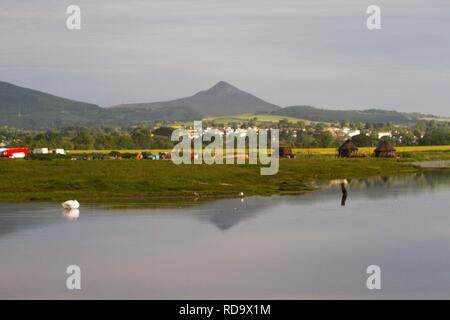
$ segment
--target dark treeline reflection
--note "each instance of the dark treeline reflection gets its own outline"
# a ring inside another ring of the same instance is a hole
[[[12,233],[29,229],[33,229],[40,226],[51,224],[60,220],[60,215],[57,215],[55,220],[55,215],[52,210],[52,206],[45,204],[22,203],[20,204],[0,204],[0,236],[6,235]],[[59,204],[55,205],[60,212],[64,211],[61,209],[59,210]]]

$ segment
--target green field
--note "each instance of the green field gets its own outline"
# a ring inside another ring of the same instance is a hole
[[[125,202],[148,203],[155,201],[171,204],[195,200],[200,201],[218,197],[237,197],[240,192],[244,192],[246,196],[255,195],[298,194],[312,190],[304,183],[343,178],[359,178],[382,175],[387,176],[419,170],[411,165],[395,159],[337,159],[331,156],[322,155],[320,156],[301,156],[296,159],[280,160],[280,172],[274,176],[260,176],[259,166],[251,165],[175,165],[170,161],[104,160],[81,161],[61,160],[18,160],[4,159],[0,160],[0,201],[63,201],[69,199],[76,199],[85,203],[118,203]]]
[[[212,117],[203,119],[203,121],[210,121],[216,124],[227,124],[240,123],[248,121],[255,119],[255,125],[259,125],[263,123],[276,123],[282,120],[287,120],[288,122],[295,123],[301,121],[308,125],[313,121],[293,117],[276,115],[266,114],[257,115],[253,114],[244,114],[242,115],[232,116],[228,116]]]

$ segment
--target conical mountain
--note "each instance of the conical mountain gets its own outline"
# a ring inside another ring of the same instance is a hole
[[[149,108],[153,109],[160,108],[170,108],[179,107],[190,108],[194,111],[204,116],[212,116],[233,115],[249,113],[254,113],[259,111],[270,112],[281,108],[276,105],[267,102],[224,81],[220,81],[208,90],[198,92],[192,96],[175,100],[169,101],[150,103],[144,103],[121,105],[115,107],[128,108]]]

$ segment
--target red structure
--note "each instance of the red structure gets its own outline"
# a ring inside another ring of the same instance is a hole
[[[29,155],[27,154],[29,153],[27,148],[11,148],[7,149],[1,153],[1,157],[14,158],[24,158]]]

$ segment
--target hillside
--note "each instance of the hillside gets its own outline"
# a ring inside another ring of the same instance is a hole
[[[247,113],[253,113],[261,111],[265,112],[269,112],[280,109],[280,107],[265,101],[251,94],[241,90],[223,81],[221,81],[211,88],[205,91],[201,91],[192,96],[170,101],[149,103],[129,104],[116,106],[112,108],[143,109],[169,108],[188,107],[197,113],[204,116],[218,116],[233,115]]]
[[[102,108],[97,105],[68,99],[0,81],[0,126],[4,125],[26,129],[43,130],[51,128],[69,126],[81,126],[94,127],[100,125],[130,125],[158,121],[176,121],[180,122],[204,119],[209,119],[219,123],[229,123],[252,120],[256,117],[257,122],[279,121],[285,118],[292,122],[303,121],[328,122],[340,122],[387,123],[407,124],[416,122],[422,119],[441,119],[430,115],[372,109],[360,111],[320,109],[308,106],[294,106],[283,108],[267,102],[249,93],[243,91],[225,82],[221,81],[208,90],[199,92],[193,96],[172,101],[121,105],[109,108]]]
[[[244,114],[240,115],[230,116],[226,116],[208,117],[203,119],[203,121],[207,121],[217,125],[222,124],[228,125],[233,124],[240,124],[244,122],[254,122],[256,126],[265,123],[277,123],[283,120],[285,120],[291,123],[295,123],[302,122],[306,124],[311,124],[311,121],[299,118],[284,116],[273,114]]]
[[[170,107],[156,107],[154,108],[138,107],[129,108],[124,106],[106,109],[105,110],[105,117],[104,121],[110,123],[120,124],[124,125],[149,121],[188,121],[201,119],[202,115],[192,108],[188,106]]]
[[[0,125],[5,125],[29,129],[46,129],[50,127],[69,125],[85,125],[100,118],[104,109],[96,105],[67,99],[30,89],[21,87],[8,83],[0,81]]]
[[[134,108],[120,108],[106,109],[93,104],[76,101],[56,96],[46,93],[18,86],[4,82],[0,82],[0,126],[4,125],[23,129],[42,130],[56,127],[73,126],[85,126],[90,127],[102,124],[123,125],[127,125],[144,122],[167,120],[172,121],[185,121],[195,119],[201,119],[201,115],[191,107],[187,106],[169,107],[142,108],[138,107]]]
[[[374,123],[388,123],[388,122],[400,124],[416,123],[420,119],[426,115],[402,113],[395,111],[380,110],[376,109],[362,110],[340,110],[320,109],[309,106],[291,106],[274,111],[272,114],[307,119],[312,121],[331,122],[343,122],[347,121],[351,122]]]

